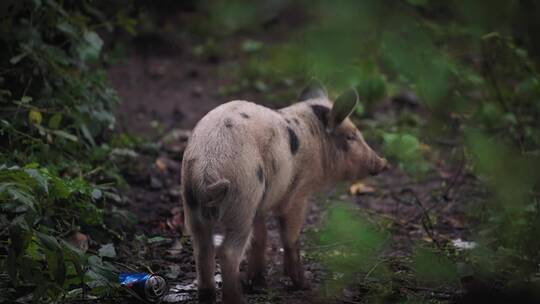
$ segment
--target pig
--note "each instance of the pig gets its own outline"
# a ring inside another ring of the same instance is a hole
[[[239,266],[247,247],[251,246],[247,260],[247,282],[253,286],[264,286],[266,232],[265,219],[271,213],[277,217],[280,225],[280,234],[284,250],[283,264],[285,274],[289,276],[295,288],[307,288],[299,252],[299,237],[308,208],[307,200],[310,194],[342,180],[354,180],[382,171],[387,165],[386,160],[378,156],[367,144],[349,117],[359,101],[355,90],[351,89],[342,94],[332,103],[321,84],[314,81],[302,91],[297,102],[290,106],[276,111],[251,102],[237,100],[222,104],[205,115],[195,127],[184,153],[182,164],[182,193],[185,218],[192,240],[196,265],[199,302],[212,303],[216,301],[214,274],[216,253],[219,259],[223,278],[222,303],[245,303],[239,271]],[[213,242],[213,230],[218,226],[224,234],[222,244],[216,249]]]

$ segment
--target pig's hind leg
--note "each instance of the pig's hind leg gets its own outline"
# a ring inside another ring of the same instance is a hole
[[[248,255],[248,280],[247,284],[251,291],[259,291],[258,289],[267,287],[264,274],[265,272],[265,256],[267,237],[266,221],[264,216],[256,216],[253,227],[253,234]]]
[[[225,236],[223,242],[219,249],[219,257],[223,280],[223,285],[222,292],[224,304],[238,304],[245,303],[240,276],[239,267],[251,235],[251,225],[246,225],[246,223],[234,223],[237,221],[223,221],[225,225]]]
[[[191,230],[197,273],[198,293],[199,303],[215,303],[216,299],[216,294],[214,277],[215,265],[215,252],[212,237],[212,225],[208,223],[192,222],[191,225]]]

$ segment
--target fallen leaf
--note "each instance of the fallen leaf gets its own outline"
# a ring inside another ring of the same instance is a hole
[[[179,256],[182,254],[183,246],[180,240],[176,239],[177,240],[174,240],[173,244],[167,251],[169,255],[174,256]]]
[[[79,232],[75,232],[69,237],[68,242],[74,246],[80,249],[84,252],[88,251],[89,245],[88,243],[89,239],[85,234]]]
[[[420,143],[420,150],[424,153],[428,153],[432,151],[432,149],[429,145],[422,143]]]
[[[165,172],[167,170],[167,166],[165,162],[160,158],[157,158],[155,162],[156,166],[160,171],[161,172]]]
[[[375,188],[364,183],[359,181],[352,184],[349,189],[350,194],[355,195],[367,194],[376,192],[375,191]]]

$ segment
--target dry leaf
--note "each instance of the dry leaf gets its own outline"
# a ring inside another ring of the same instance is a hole
[[[75,233],[72,233],[68,240],[69,243],[80,249],[84,252],[88,251],[89,246],[88,241],[89,243],[89,239],[88,236],[82,233],[78,232],[73,232]]]
[[[359,181],[354,183],[350,186],[349,192],[353,195],[359,195],[363,194],[374,193],[375,192],[375,188],[371,186],[367,185],[362,182]]]
[[[420,150],[424,153],[428,153],[432,151],[432,149],[429,145],[422,143],[420,143]]]
[[[157,158],[155,162],[156,166],[161,172],[165,172],[167,170],[167,166],[165,162],[165,161],[160,158]]]

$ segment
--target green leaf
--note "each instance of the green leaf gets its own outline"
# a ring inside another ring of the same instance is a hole
[[[47,178],[40,173],[37,169],[26,169],[24,170],[31,178],[35,179],[34,180],[37,184],[44,192],[48,194],[49,188],[48,190],[48,185]]]
[[[103,222],[103,210],[97,207],[93,203],[87,202],[77,202],[73,205],[79,213],[81,222],[87,225],[101,225]]]
[[[89,270],[85,275],[91,280],[93,284],[88,284],[91,286],[109,286],[110,284],[117,283],[118,275],[119,271],[111,264],[107,262],[103,262],[100,256],[91,255],[88,259]]]
[[[52,115],[50,119],[49,118],[48,127],[51,129],[59,129],[62,121],[62,114],[60,113],[54,113],[56,114]]]
[[[53,130],[52,133],[59,137],[75,142],[78,142],[78,138],[74,135],[62,130]]]
[[[22,203],[27,207],[35,211],[36,209],[36,203],[35,198],[32,194],[25,191],[16,187],[15,188],[15,184],[9,183],[2,183],[4,184],[0,184],[0,194],[4,189],[12,199],[18,202]]]
[[[66,21],[65,21],[58,23],[56,27],[61,31],[71,36],[72,37],[77,37],[78,35],[78,33],[77,28],[68,22]]]
[[[79,45],[78,50],[79,56],[82,61],[94,61],[98,59],[100,54],[103,43],[102,39],[98,35],[98,34],[92,31],[86,31],[83,35],[83,43]]]
[[[36,235],[40,243],[47,249],[53,251],[61,250],[60,246],[56,238],[47,234],[37,231],[36,230]]]
[[[61,245],[64,252],[66,261],[72,262],[78,277],[81,284],[84,282],[84,275],[83,264],[86,263],[84,252],[67,242],[61,239]]]
[[[20,101],[22,102],[20,103],[28,103],[32,101],[34,99],[30,96],[23,96]]]
[[[66,268],[63,251],[59,247],[56,251],[49,250],[45,250],[48,268],[52,278],[58,285],[63,285],[66,277]]]
[[[50,194],[57,198],[62,199],[64,199],[68,198],[71,193],[71,191],[65,181],[57,177],[53,177],[50,182]]]
[[[147,243],[150,244],[154,244],[164,242],[168,242],[172,240],[170,238],[166,238],[161,236],[156,236],[148,239],[147,238]]]
[[[79,127],[83,135],[91,145],[91,146],[95,146],[95,142],[93,137],[87,126],[83,123],[79,125]]]

